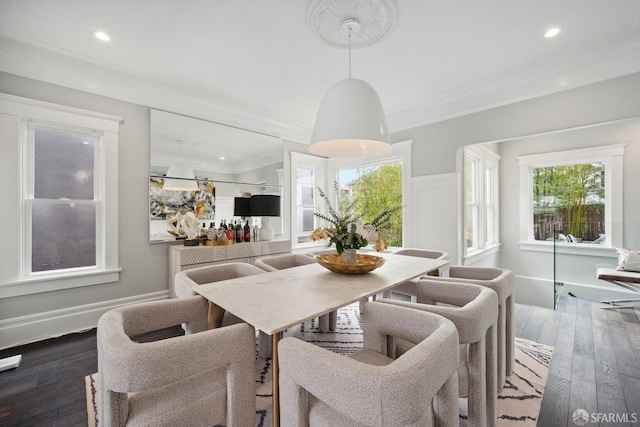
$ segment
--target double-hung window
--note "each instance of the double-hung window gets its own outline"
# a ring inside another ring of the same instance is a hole
[[[24,229],[25,259],[23,276],[27,277],[54,272],[71,272],[102,267],[103,263],[100,227],[102,222],[101,169],[98,162],[103,133],[89,130],[66,127],[53,127],[44,123],[28,122],[26,148],[27,154],[26,171],[27,183],[24,187]]]
[[[121,118],[99,113],[7,95],[0,95],[0,135],[3,140],[3,154],[0,161],[4,184],[0,189],[0,195],[5,204],[5,223],[12,225],[2,227],[3,245],[0,260],[0,298],[118,281],[118,135]]]
[[[498,185],[499,156],[495,153],[482,146],[471,146],[464,149],[464,185],[465,203],[464,226],[464,249],[465,257],[469,257],[495,247],[499,244]]]

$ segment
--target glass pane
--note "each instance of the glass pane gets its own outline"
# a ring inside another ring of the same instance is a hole
[[[494,174],[495,168],[488,164],[485,168],[485,182],[484,180],[485,188],[485,204],[490,205],[494,204],[494,199],[493,195],[494,189]]]
[[[314,214],[315,210],[314,199],[316,178],[315,176],[316,170],[311,168],[298,167],[296,178],[296,220],[297,228],[296,232],[298,236],[298,243],[305,243],[310,240],[309,235],[314,229],[316,223]]]
[[[485,245],[490,244],[494,242],[494,197],[495,181],[494,183],[496,167],[490,164],[485,164],[485,177],[484,181],[485,193]]]
[[[473,204],[477,203],[478,169],[478,161],[479,160],[467,155],[465,164],[466,196],[466,204]]]
[[[315,221],[314,210],[309,209],[305,209],[303,212],[302,224],[302,231],[305,232],[312,232],[315,228]]]
[[[309,205],[313,206],[313,199],[314,189],[311,187],[307,187],[303,186],[301,189],[301,204],[304,205],[309,206]]]
[[[486,208],[486,244],[494,243],[494,232],[495,234],[494,225],[495,220],[494,217],[494,210],[493,205],[488,205]]]
[[[96,266],[96,205],[62,204],[44,204],[34,203],[32,207],[32,272],[38,272],[81,267]]]
[[[598,243],[604,240],[605,230],[605,187],[604,183],[605,167],[601,162],[537,168],[532,170],[533,182],[533,228],[535,240],[553,240],[553,224],[559,231],[559,240],[574,243],[584,242],[593,243]]]
[[[35,129],[34,134],[34,197],[42,199],[60,199],[65,198],[79,200],[94,200],[94,162],[95,140],[90,137],[63,132],[39,129]]]
[[[343,169],[338,172],[339,179],[340,205],[343,209],[349,207],[357,214],[361,216],[363,223],[368,223],[372,221],[382,212],[386,209],[402,205],[402,162],[392,162],[357,168]],[[402,247],[402,210],[397,210],[390,217],[390,221],[382,230],[390,246]]]
[[[478,248],[478,244],[477,240],[478,236],[478,211],[477,206],[471,205],[467,205],[466,210],[466,245],[468,249],[474,249]]]

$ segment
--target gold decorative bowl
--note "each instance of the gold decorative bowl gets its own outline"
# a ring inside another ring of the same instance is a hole
[[[386,259],[378,256],[361,254],[356,254],[356,262],[353,264],[347,264],[342,262],[342,256],[337,254],[327,254],[325,255],[316,255],[315,258],[318,263],[322,266],[333,272],[344,274],[351,274],[355,275],[368,273],[383,265]]]

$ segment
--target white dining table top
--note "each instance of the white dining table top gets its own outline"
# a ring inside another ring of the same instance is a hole
[[[447,265],[450,261],[383,253],[377,255],[385,258],[385,263],[374,271],[360,275],[348,275],[332,272],[317,264],[313,264],[200,285],[194,288],[196,292],[215,304],[242,319],[256,328],[271,335],[296,325],[368,297]]]

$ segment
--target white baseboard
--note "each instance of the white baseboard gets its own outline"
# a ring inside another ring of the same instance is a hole
[[[0,320],[0,350],[47,339],[61,336],[66,334],[85,331],[96,327],[99,317],[110,309],[136,303],[166,299],[170,297],[168,291],[157,292],[78,306],[8,319]]]

